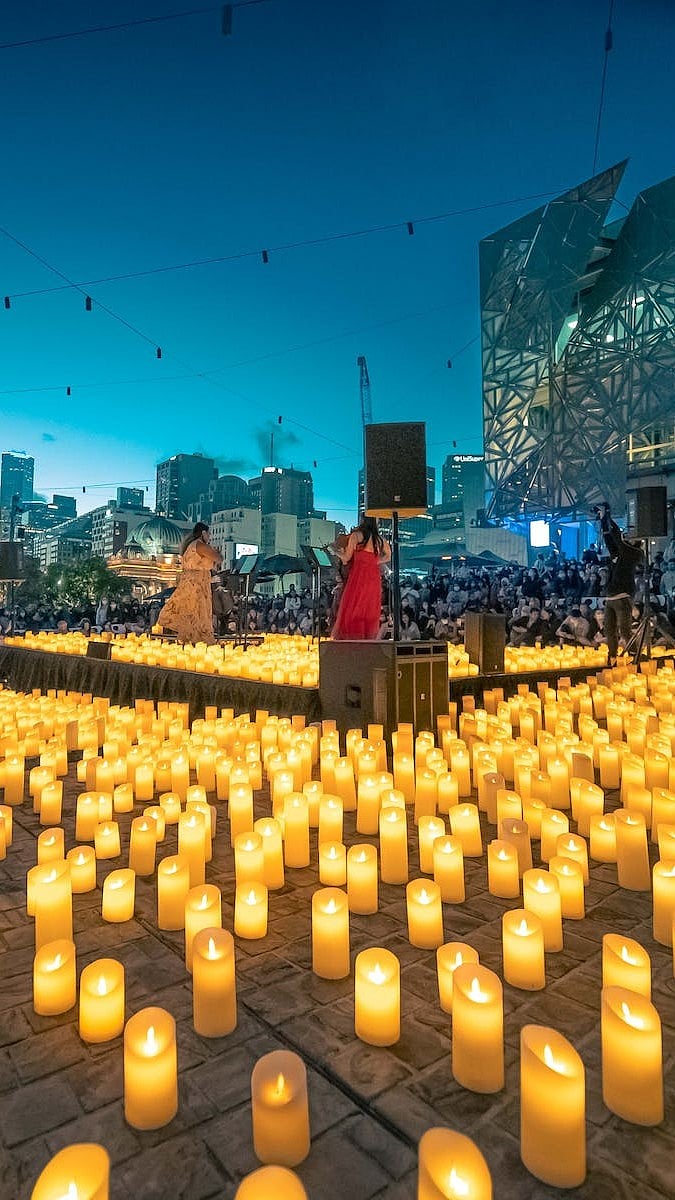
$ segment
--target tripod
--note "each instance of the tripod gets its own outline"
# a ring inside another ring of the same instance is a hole
[[[645,570],[644,574],[645,584],[642,615],[634,631],[625,646],[622,657],[629,657],[634,665],[639,665],[643,657],[645,661],[650,661],[653,641],[653,632],[655,627],[656,619],[652,612],[651,603],[651,591],[649,549],[649,538],[644,538],[644,547]]]

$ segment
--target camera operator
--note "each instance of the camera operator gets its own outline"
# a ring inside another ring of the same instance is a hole
[[[600,522],[602,535],[611,560],[609,570],[604,614],[604,630],[608,646],[608,662],[610,666],[616,665],[619,637],[627,644],[631,635],[632,600],[635,589],[635,570],[643,560],[643,553],[640,547],[624,538],[619,528],[612,518],[609,505],[605,502],[594,510]]]

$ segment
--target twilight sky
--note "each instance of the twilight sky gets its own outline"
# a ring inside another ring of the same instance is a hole
[[[0,308],[0,450],[25,450],[36,457],[36,490],[75,493],[81,511],[105,501],[119,483],[147,483],[153,503],[155,463],[174,452],[202,450],[217,457],[221,469],[253,474],[269,461],[269,429],[275,428],[276,462],[313,470],[316,504],[347,524],[354,518],[361,442],[357,354],[369,360],[375,421],[426,419],[429,461],[438,469],[450,450],[481,452],[477,242],[541,202],[516,198],[560,192],[591,175],[608,0],[458,2],[452,0],[269,0],[235,9],[232,37],[220,37],[220,11],[18,48],[5,44],[180,10],[168,0],[35,1],[3,6],[0,27],[0,104],[3,156],[0,220],[0,295],[12,295],[11,309]],[[675,9],[669,0],[615,0],[598,170],[630,156],[619,198],[629,205],[636,192],[675,172],[672,124],[672,61]],[[483,206],[479,211],[386,232],[287,250],[276,247]],[[233,261],[107,282],[93,280],[267,248],[268,265],[256,254]],[[64,282],[12,239],[17,239],[74,281],[87,281],[93,312],[74,289],[20,297]],[[141,337],[98,306],[107,306],[145,336]]]

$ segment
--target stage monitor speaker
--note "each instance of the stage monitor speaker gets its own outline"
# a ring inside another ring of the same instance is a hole
[[[425,424],[421,422],[371,424],[365,426],[365,512],[372,517],[390,516],[395,510],[402,517],[426,514],[428,506]]]
[[[23,544],[17,541],[0,542],[0,581],[7,582],[18,582],[24,579]]]
[[[464,615],[464,644],[471,663],[478,665],[481,674],[504,673],[504,656],[506,636],[504,614],[466,611]]]
[[[667,486],[653,486],[641,488],[632,489],[626,492],[627,510],[627,528],[630,533],[639,538],[667,537]]]
[[[110,660],[111,656],[111,642],[90,641],[87,646],[86,657],[101,660]]]
[[[365,729],[369,723],[383,724],[387,738],[396,729],[399,722],[411,722],[416,730],[435,730],[437,716],[448,713],[448,658],[446,645],[435,643],[353,642],[327,641],[320,644],[320,701],[323,714],[336,720],[341,733],[356,726]]]

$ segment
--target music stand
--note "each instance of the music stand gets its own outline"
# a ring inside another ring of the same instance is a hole
[[[335,560],[326,547],[315,547],[302,544],[300,549],[310,570],[312,601],[312,636],[321,639],[321,622],[318,610],[318,602],[320,597],[321,571],[325,569],[333,569],[335,565]]]
[[[247,648],[248,632],[248,612],[250,595],[252,586],[258,573],[260,558],[260,554],[250,554],[242,557],[236,567],[236,571],[240,578],[244,578],[245,582],[243,616],[243,646],[246,651]]]

